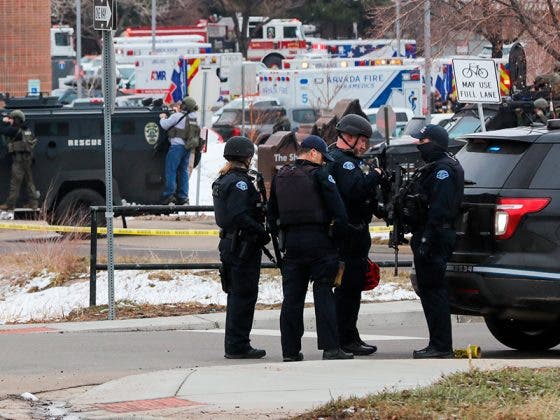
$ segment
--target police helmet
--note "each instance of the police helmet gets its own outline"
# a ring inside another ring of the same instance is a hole
[[[370,122],[365,118],[359,115],[355,114],[350,114],[343,116],[336,126],[336,130],[340,133],[347,133],[351,135],[355,135],[364,136],[368,138],[372,137],[372,128]]]
[[[224,148],[224,152],[223,156],[228,160],[235,160],[247,158],[251,158],[254,154],[254,145],[252,141],[245,137],[241,136],[235,136],[228,139]]]
[[[537,108],[543,110],[547,110],[548,108],[548,101],[544,98],[538,98],[533,102],[534,108]]]
[[[186,111],[190,113],[198,110],[198,107],[195,100],[191,97],[188,97],[188,96],[183,98],[181,105],[181,109]]]
[[[9,114],[10,118],[14,119],[17,118],[22,122],[25,122],[25,114],[20,110],[14,110]]]

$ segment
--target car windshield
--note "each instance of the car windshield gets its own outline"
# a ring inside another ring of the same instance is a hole
[[[312,109],[300,109],[296,110],[293,110],[293,120],[298,123],[314,123],[317,119],[316,112]]]
[[[222,113],[218,119],[215,124],[218,125],[234,125],[239,123],[241,118],[240,119],[240,114],[238,111],[234,110],[226,110],[224,109]]]
[[[509,176],[520,160],[523,154],[529,147],[530,143],[515,141],[484,139],[469,139],[468,144],[458,152],[456,156],[463,166],[465,173],[465,182],[466,186],[470,185],[477,188],[502,188]]]
[[[121,76],[122,77],[126,79],[131,79],[129,78],[133,75],[135,70],[134,67],[119,67],[118,70]]]

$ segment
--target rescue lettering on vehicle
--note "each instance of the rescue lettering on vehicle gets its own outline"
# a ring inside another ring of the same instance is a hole
[[[80,147],[97,146],[101,146],[102,144],[102,139],[68,139],[67,144],[68,146],[73,147]]]

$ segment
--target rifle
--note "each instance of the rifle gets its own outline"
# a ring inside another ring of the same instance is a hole
[[[265,228],[267,232],[271,237],[271,241],[273,246],[274,257],[270,252],[264,245],[263,247],[263,251],[268,258],[279,268],[280,268],[282,261],[282,256],[279,245],[278,238],[273,232],[270,226],[267,214],[267,203],[268,203],[264,179],[261,173],[252,169],[249,173],[254,176],[255,176],[256,180],[257,189],[261,197],[261,209],[265,217]]]
[[[404,231],[401,217],[400,198],[404,169],[399,165],[394,168],[388,168],[387,151],[387,147],[386,143],[382,143],[372,150],[364,156],[367,162],[383,169],[386,176],[381,182],[376,194],[378,205],[375,215],[379,218],[385,220],[387,226],[392,225],[392,229],[389,236],[389,247],[394,250],[395,262],[395,276],[398,276],[398,264],[399,244],[409,243],[404,237]]]

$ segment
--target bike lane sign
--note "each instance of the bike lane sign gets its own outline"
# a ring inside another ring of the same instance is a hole
[[[488,59],[461,58],[452,60],[453,70],[458,102],[463,103],[501,103],[498,74],[494,60]]]

